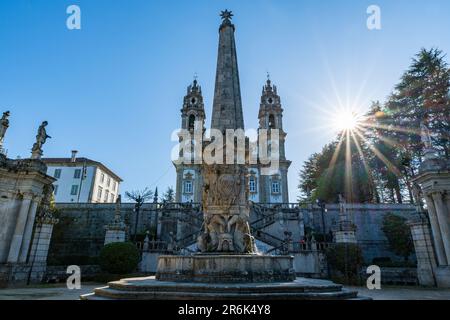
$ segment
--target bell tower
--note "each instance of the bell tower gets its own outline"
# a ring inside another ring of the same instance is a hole
[[[278,130],[279,138],[279,167],[278,171],[269,176],[260,175],[260,182],[258,190],[260,195],[259,202],[264,203],[288,203],[289,199],[287,178],[288,170],[292,161],[286,160],[285,149],[285,139],[287,135],[283,129],[283,110],[280,97],[277,92],[277,87],[273,85],[268,75],[266,83],[263,87],[258,118],[259,118],[259,130],[263,129],[267,130],[269,150],[272,143],[272,134],[273,130]]]
[[[201,87],[198,83],[197,79],[194,79],[193,83],[187,87],[187,92],[183,100],[183,105],[181,111],[181,129],[189,132],[191,136],[191,141],[192,153],[194,149],[194,132],[196,128],[201,127],[201,135],[204,131],[205,116],[204,105]],[[193,160],[191,163],[178,163],[174,162],[177,174],[176,193],[176,202],[201,202],[202,188],[202,180],[200,172],[200,164],[196,164]],[[180,158],[188,156],[180,154]]]
[[[205,116],[204,105],[201,87],[198,85],[198,81],[195,79],[192,84],[187,87],[187,93],[185,97],[184,96],[183,106],[181,110],[182,125],[181,128],[189,131],[194,130],[195,122],[198,121],[204,127]]]

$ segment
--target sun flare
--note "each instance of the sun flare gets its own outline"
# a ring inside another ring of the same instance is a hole
[[[355,112],[347,111],[342,111],[336,116],[334,126],[337,129],[341,131],[352,131],[357,128],[358,125],[360,120],[358,116]]]

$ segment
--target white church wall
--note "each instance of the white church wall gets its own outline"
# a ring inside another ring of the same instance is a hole
[[[55,170],[61,170],[61,175],[54,184],[57,189],[55,193],[55,201],[60,203],[83,202],[81,203],[88,202],[92,185],[92,180],[95,174],[95,167],[91,166],[86,168],[86,179],[81,179],[83,172],[83,166],[82,165],[78,166],[73,166],[69,167],[63,166],[48,166],[47,174],[53,177],[55,176]],[[80,178],[74,178],[75,170],[81,170]],[[72,195],[72,186],[78,186],[77,194]]]

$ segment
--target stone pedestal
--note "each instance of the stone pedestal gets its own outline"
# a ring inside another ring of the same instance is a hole
[[[350,230],[348,231],[335,231],[334,236],[336,244],[337,243],[352,243],[356,244],[357,243],[355,231]]]
[[[106,229],[104,245],[112,243],[121,242],[126,242],[126,232],[127,228],[124,222],[122,221],[120,207],[121,209],[121,196],[119,196],[116,201],[115,217],[112,223],[106,226]]]
[[[356,228],[352,221],[352,220],[347,210],[347,206],[342,196],[340,194],[340,209],[338,226],[334,233],[334,241],[337,243],[350,243],[357,244],[356,233]]]
[[[43,202],[52,192],[51,186],[54,179],[46,175],[47,168],[42,161],[30,159],[14,160],[1,156],[0,161],[0,274],[2,285],[9,285],[27,280],[39,279],[40,275],[35,278],[34,274],[42,274],[41,270],[45,267],[47,254],[51,233],[44,230],[44,226],[37,223],[37,215],[40,215],[40,209]],[[45,257],[40,259],[41,254],[45,251]],[[35,258],[38,251],[37,261]]]
[[[104,245],[117,242],[125,242],[126,238],[126,234],[125,230],[115,229],[107,229],[106,233],[105,234],[105,238]]]

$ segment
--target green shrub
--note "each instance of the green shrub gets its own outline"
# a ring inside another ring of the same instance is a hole
[[[100,253],[99,261],[101,269],[106,272],[113,274],[123,274],[130,273],[136,270],[140,257],[139,251],[133,243],[126,242],[124,243],[111,243],[103,247]]]
[[[402,256],[407,263],[409,256],[414,252],[414,246],[412,238],[410,229],[406,222],[407,219],[398,215],[392,213],[388,213],[383,218],[383,223],[382,230],[384,233],[388,240],[390,249],[397,255]]]
[[[364,263],[362,252],[360,248],[357,244],[352,244],[338,243],[340,244],[335,244],[326,250],[327,263],[332,271],[337,272],[344,276],[347,280],[347,282],[350,282],[357,278],[360,268]]]

